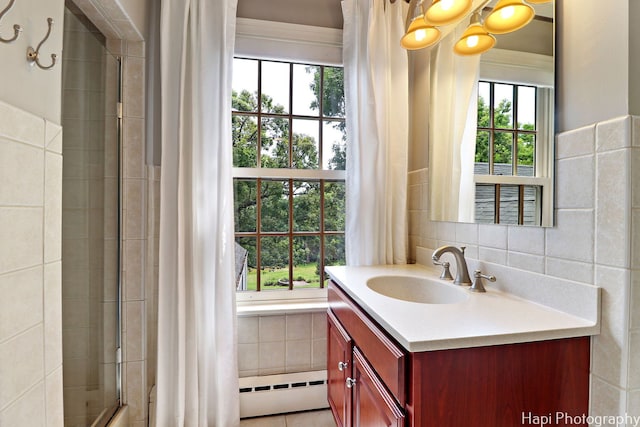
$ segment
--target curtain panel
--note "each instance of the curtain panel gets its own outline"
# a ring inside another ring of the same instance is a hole
[[[345,79],[345,97],[347,124],[347,138],[346,259],[348,265],[403,264],[407,259],[407,182],[409,125],[408,92],[408,53],[398,44],[404,32],[404,17],[408,8],[403,0],[391,4],[386,0],[343,0],[342,5],[344,19],[343,40],[343,55]]]
[[[231,81],[237,0],[162,0],[160,26],[162,174],[161,178],[157,380],[156,424],[163,427],[230,427],[239,425],[239,409],[234,272],[234,240],[231,135]]]
[[[430,73],[431,101],[429,110],[430,178],[430,209],[434,218],[446,220],[456,217],[458,222],[473,222],[475,215],[475,185],[474,181],[475,143],[477,128],[477,97],[480,55],[461,56],[454,53],[453,47],[466,28],[466,21],[442,39],[432,52]]]

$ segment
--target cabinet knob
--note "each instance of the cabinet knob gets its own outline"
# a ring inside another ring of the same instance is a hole
[[[347,369],[349,363],[340,361],[338,364],[338,369],[339,371],[343,371]]]
[[[346,387],[348,388],[352,388],[356,383],[356,379],[350,378],[348,377],[346,380]]]

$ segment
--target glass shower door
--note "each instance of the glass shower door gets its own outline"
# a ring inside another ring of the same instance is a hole
[[[119,375],[120,309],[120,126],[117,109],[120,93],[120,60],[107,52],[104,38],[73,5],[68,2],[65,11],[62,97],[63,150],[62,243],[63,374],[65,427],[104,426],[120,404]]]

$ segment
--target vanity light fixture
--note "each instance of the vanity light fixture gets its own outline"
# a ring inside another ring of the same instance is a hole
[[[440,38],[441,34],[439,29],[425,21],[424,16],[424,8],[423,6],[424,0],[411,0],[409,12],[407,19],[407,28],[405,34],[401,40],[401,46],[408,50],[414,50],[428,47],[438,42]]]
[[[484,53],[496,44],[496,40],[493,34],[503,34],[515,31],[527,25],[535,16],[535,10],[527,3],[538,4],[550,2],[551,0],[498,0],[482,24],[481,13],[484,7],[493,2],[492,0],[484,0],[474,11],[469,25],[454,47],[454,52],[461,55],[471,55]],[[429,8],[425,7],[426,0],[405,0],[409,5],[409,12],[407,16],[406,31],[401,40],[401,46],[409,51],[434,46],[441,39],[441,32],[439,27],[456,24],[466,16],[472,7],[472,0],[432,0]],[[389,0],[393,3],[397,0]]]
[[[495,37],[487,32],[483,26],[481,20],[481,16],[480,12],[474,12],[471,18],[469,25],[459,40],[454,47],[454,52],[460,55],[474,55],[483,53],[489,50],[495,45],[496,41]]]
[[[470,10],[472,5],[472,0],[433,0],[432,4],[426,11],[424,16],[426,21],[431,24],[441,26],[453,23],[464,17]]]
[[[535,16],[535,12],[533,8],[522,0],[500,0],[493,9],[489,15],[485,18],[484,27],[488,32],[495,34],[503,34],[515,31],[527,25]]]

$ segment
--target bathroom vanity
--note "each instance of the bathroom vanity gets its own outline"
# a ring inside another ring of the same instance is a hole
[[[328,289],[328,400],[338,426],[485,427],[511,427],[519,425],[535,425],[536,417],[569,415],[574,417],[588,414],[589,392],[589,336],[598,332],[597,322],[553,309],[491,289],[485,294],[467,294],[464,298],[435,304],[413,302],[407,293],[394,298],[384,295],[371,283],[406,277],[410,280],[426,273],[415,267],[331,267],[327,269],[331,278]],[[455,292],[468,292],[464,288],[442,282],[435,285],[454,287]]]

